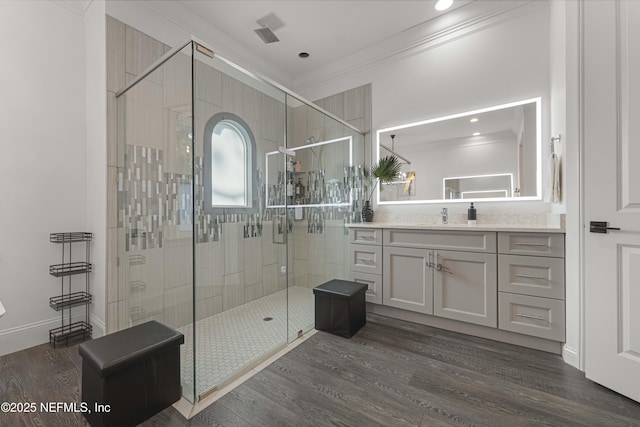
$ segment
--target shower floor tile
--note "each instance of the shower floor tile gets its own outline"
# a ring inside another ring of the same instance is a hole
[[[273,352],[287,343],[287,305],[289,309],[289,340],[296,339],[299,330],[307,331],[314,326],[314,302],[313,289],[294,286],[288,288],[288,305],[287,301],[287,290],[283,290],[196,322],[196,395],[203,393],[215,386],[218,386],[235,375],[251,367]],[[189,390],[193,389],[193,325],[189,324],[178,329],[185,335],[185,343],[181,348],[182,385]]]

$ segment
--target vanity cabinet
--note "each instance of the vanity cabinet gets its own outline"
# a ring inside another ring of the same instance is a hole
[[[351,280],[367,284],[366,301],[381,305],[376,311],[384,313],[385,308],[405,310],[415,317],[417,313],[433,316],[417,317],[423,319],[432,319],[434,324],[440,325],[451,320],[492,328],[493,337],[512,337],[511,332],[561,343],[565,338],[565,288],[564,233],[405,228],[384,228],[354,227],[349,230]],[[449,323],[455,328],[465,327],[459,323]],[[474,327],[469,333],[476,333],[478,329]]]
[[[350,280],[359,283],[366,284],[368,288],[365,294],[365,300],[371,303],[382,304],[382,230],[370,228],[351,228],[349,231],[349,248]]]
[[[383,236],[383,304],[390,306],[456,320],[492,327],[497,327],[496,294],[497,290],[496,269],[496,236],[494,232],[475,232],[428,230],[384,229]]]
[[[565,341],[565,287],[564,234],[524,233],[503,233],[498,234],[498,280],[499,328],[505,330],[557,341]]]

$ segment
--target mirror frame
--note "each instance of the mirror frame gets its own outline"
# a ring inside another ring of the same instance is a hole
[[[380,201],[380,185],[376,189],[376,201],[378,205],[395,205],[449,203],[490,202],[498,201],[502,202],[542,200],[542,107],[541,96],[529,99],[502,104],[498,105],[440,117],[399,125],[377,130],[376,133],[376,162],[380,159],[380,149],[381,134],[412,127],[424,125],[478,114],[522,105],[536,103],[536,195],[532,196],[489,198],[449,199],[413,200],[385,201]]]

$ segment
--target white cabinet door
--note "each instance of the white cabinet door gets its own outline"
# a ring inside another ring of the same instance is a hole
[[[429,266],[433,251],[424,249],[385,247],[383,254],[383,304],[394,307],[429,314],[433,313],[432,297],[433,293],[433,277],[432,270]]]
[[[584,212],[586,230],[584,241],[585,325],[585,372],[587,377],[632,399],[640,402],[640,167],[640,49],[640,1],[583,1],[584,13],[584,98]],[[589,232],[590,221],[607,222],[609,227],[620,227],[619,231],[604,233]]]
[[[450,251],[435,251],[434,286],[434,315],[451,319],[492,327],[497,327],[497,286],[496,255],[483,253]]]

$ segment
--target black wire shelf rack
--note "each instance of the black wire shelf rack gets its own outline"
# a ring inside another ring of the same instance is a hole
[[[86,292],[74,292],[74,293],[51,297],[49,303],[50,307],[57,311],[67,308],[76,306],[85,305],[91,303],[92,299],[92,295]]]
[[[49,272],[52,276],[59,277],[68,276],[78,274],[82,274],[87,273],[92,271],[92,264],[85,262],[73,262],[71,263],[57,264],[49,266]]]
[[[50,233],[50,242],[55,243],[64,243],[83,242],[92,241],[92,233],[86,232],[61,232],[59,233]]]
[[[59,244],[61,251],[61,259],[59,264],[49,265],[49,275],[59,278],[60,288],[60,293],[49,298],[49,306],[54,310],[60,312],[60,326],[49,331],[49,339],[54,348],[59,345],[68,345],[91,338],[92,328],[90,323],[89,306],[93,299],[90,293],[90,274],[92,270],[92,265],[89,261],[93,234],[88,232],[59,232],[50,234],[50,243]],[[80,285],[84,288],[77,289]]]
[[[63,344],[67,345],[86,340],[91,337],[92,330],[92,326],[88,323],[84,321],[79,321],[71,324],[52,329],[49,332],[50,343],[55,347],[58,345]]]

